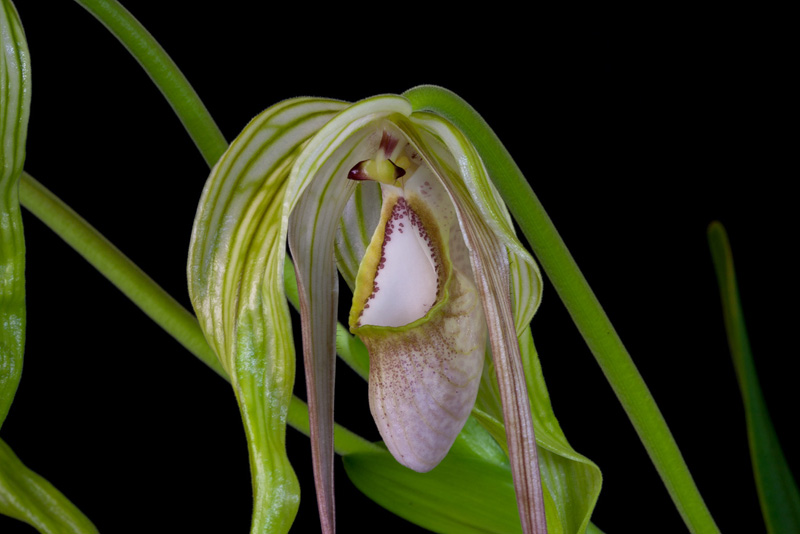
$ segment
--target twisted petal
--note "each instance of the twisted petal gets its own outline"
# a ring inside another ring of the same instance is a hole
[[[303,344],[311,428],[313,465],[323,532],[334,532],[333,441],[333,403],[338,287],[334,257],[334,244],[338,223],[354,187],[346,177],[351,167],[375,151],[380,141],[367,126],[393,113],[409,113],[410,107],[406,100],[398,97],[384,96],[366,100],[351,106],[332,119],[310,140],[296,160],[287,189],[285,207],[290,212],[289,245],[295,262],[303,332]]]
[[[287,533],[296,514],[299,498],[298,483],[286,456],[285,445],[286,418],[294,380],[294,351],[290,319],[283,288],[283,277],[288,211],[284,201],[292,165],[311,135],[317,132],[344,104],[335,101],[305,98],[285,101],[270,108],[254,119],[231,145],[212,171],[202,195],[193,230],[188,267],[190,297],[208,340],[230,377],[240,408],[247,436],[254,487],[253,532]]]
[[[509,454],[522,524],[524,532],[546,532],[546,527],[537,452],[517,334],[529,321],[539,301],[540,278],[535,264],[516,239],[498,197],[474,148],[457,128],[442,118],[432,114],[414,113],[408,125],[400,125],[429,158],[428,164],[440,177],[455,206],[470,254],[470,259],[486,317],[492,353],[501,394]],[[516,284],[524,290],[514,295],[512,308],[511,281],[512,272],[517,272]],[[532,296],[527,302],[520,297],[526,293]],[[509,259],[518,266],[513,271],[509,266]]]
[[[492,355],[499,380],[508,445],[523,525],[525,532],[543,531],[545,527],[543,500],[537,462],[537,453],[518,341],[518,336],[528,324],[540,301],[541,276],[535,263],[515,237],[509,216],[491,183],[480,159],[472,146],[456,128],[438,116],[424,113],[416,113],[403,117],[392,116],[393,121],[444,188],[453,204],[469,254],[469,261],[488,325]],[[425,386],[436,373],[424,373],[418,351],[404,349],[409,356],[401,368],[396,364],[387,368],[382,362],[389,361],[381,355],[392,345],[362,337],[370,349],[371,366],[379,362],[380,370],[371,371],[371,378],[387,377],[379,380],[371,380],[371,400],[376,420],[397,421],[394,433],[388,426],[382,434],[388,445],[403,453],[397,455],[399,460],[416,445],[418,450],[437,451],[445,440],[424,442],[433,434],[426,410],[418,407],[436,405],[437,388]],[[340,243],[349,243],[354,250],[365,241],[355,232],[341,232]],[[340,245],[345,271],[352,271],[346,248]],[[360,266],[367,272],[374,272],[374,267]],[[418,379],[401,381],[402,377],[414,376]],[[407,429],[408,438],[402,437],[401,428]],[[381,409],[394,415],[381,417]],[[428,455],[428,460],[435,458],[438,453]]]

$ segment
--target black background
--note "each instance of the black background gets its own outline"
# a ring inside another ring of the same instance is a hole
[[[796,375],[790,371],[796,357],[795,201],[789,187],[797,180],[796,164],[788,171],[788,90],[783,38],[776,23],[749,13],[679,13],[569,14],[556,17],[543,13],[436,13],[431,6],[392,6],[388,15],[369,8],[357,17],[355,7],[230,3],[210,9],[179,2],[129,2],[129,8],[161,42],[197,90],[227,138],[232,139],[254,115],[278,100],[304,94],[354,100],[430,82],[448,87],[467,99],[491,124],[524,171],[605,308],[661,407],[700,489],[723,532],[764,532],[749,462],[742,406],[728,352],[705,231],[711,220],[722,220],[731,235],[746,317],[766,399],[790,462],[797,472],[799,438],[791,433],[797,415]],[[238,410],[230,387],[163,332],[30,213],[25,212],[28,258],[28,338],[23,379],[2,434],[25,463],[60,489],[105,532],[247,532],[250,516],[250,475]],[[17,1],[27,34],[33,63],[33,98],[26,169],[82,215],[188,308],[184,265],[193,216],[208,169],[159,92],[116,40],[76,3]],[[550,285],[532,326],[556,413],[572,446],[601,466],[605,482],[593,521],[608,533],[681,532],[686,530],[623,412]],[[351,485],[337,460],[338,531],[422,531],[374,505]],[[367,408],[366,385],[346,368],[338,368],[337,421],[372,439],[379,439]],[[318,532],[308,440],[290,428],[287,446],[304,491],[294,532]],[[0,517],[0,532],[30,531],[17,522]]]

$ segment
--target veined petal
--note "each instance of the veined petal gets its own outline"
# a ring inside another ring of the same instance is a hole
[[[416,112],[409,118],[415,126],[431,136],[425,146],[435,153],[442,163],[447,162],[452,176],[450,193],[466,200],[465,205],[479,214],[481,223],[508,250],[509,268],[513,292],[512,301],[515,328],[518,336],[527,328],[541,301],[542,278],[538,265],[515,235],[511,218],[506,207],[488,175],[476,151],[459,130],[436,114]]]
[[[367,126],[380,122],[388,115],[410,113],[408,100],[394,96],[383,96],[369,99],[352,105],[326,123],[308,143],[296,160],[287,188],[284,214],[290,213],[289,242],[296,269],[303,334],[304,358],[309,406],[312,452],[318,501],[323,532],[334,532],[333,441],[333,403],[338,287],[334,257],[334,245],[338,223],[355,185],[347,177],[350,168],[376,150],[381,140]]]
[[[240,408],[247,436],[254,487],[253,532],[288,532],[296,513],[299,499],[299,487],[285,452],[285,425],[294,379],[294,351],[290,319],[283,288],[283,276],[288,215],[285,196],[292,166],[308,139],[346,104],[329,100],[302,98],[282,102],[270,108],[254,119],[231,145],[212,171],[204,189],[193,228],[188,267],[190,295],[204,333],[230,377]]]
[[[458,163],[460,173],[465,179],[462,186],[470,199],[484,199],[486,203],[477,203],[483,219],[490,225],[509,250],[511,291],[516,331],[520,344],[521,357],[532,408],[532,420],[536,429],[537,454],[541,473],[548,527],[557,530],[561,527],[566,532],[582,532],[588,524],[602,484],[602,475],[595,464],[572,449],[560,428],[553,412],[528,325],[530,318],[540,303],[541,277],[538,266],[516,238],[508,212],[473,149],[455,129],[437,117],[415,112],[410,118],[417,126],[427,129],[432,136],[447,144],[447,149]],[[477,405],[485,403],[499,408],[492,411],[497,427],[487,426],[490,430],[504,432],[503,411],[499,397],[494,362],[487,360]],[[498,441],[507,448],[505,435],[497,435]]]
[[[540,470],[549,532],[584,532],[589,522],[602,485],[602,475],[598,467],[587,458],[577,453],[569,444],[554,414],[529,327],[520,337],[520,348],[532,410],[532,417],[536,432]],[[489,403],[489,410],[477,409],[487,407],[483,402],[484,383],[473,414],[503,447],[507,450],[502,411],[499,404],[497,410]],[[496,380],[493,369],[488,368],[489,381]],[[497,390],[497,385],[486,388],[486,391]]]
[[[470,254],[470,259],[485,311],[493,357],[501,393],[509,454],[524,533],[546,532],[546,524],[536,445],[517,334],[518,325],[527,324],[535,308],[516,299],[517,314],[516,321],[512,307],[509,255],[517,261],[524,260],[524,249],[516,240],[504,217],[480,159],[472,146],[458,129],[441,117],[425,113],[415,113],[409,123],[397,123],[419,148],[420,153],[429,158],[427,162],[440,178],[455,206]],[[531,259],[529,272],[538,272]],[[538,303],[538,294],[534,294],[534,303]]]

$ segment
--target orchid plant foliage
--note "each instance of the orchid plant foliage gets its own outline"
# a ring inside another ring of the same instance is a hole
[[[477,407],[508,449],[524,533],[547,531],[534,433],[519,342],[540,301],[541,279],[535,261],[514,236],[511,220],[474,148],[458,129],[438,115],[416,112],[402,96],[382,95],[353,104],[313,98],[286,100],[266,110],[246,127],[212,171],[201,198],[193,233],[188,269],[191,295],[200,323],[234,385],[247,430],[255,488],[255,522],[274,525],[275,531],[287,531],[297,509],[298,485],[286,458],[283,438],[294,375],[294,350],[283,276],[287,240],[294,263],[298,287],[316,483],[324,532],[333,532],[333,392],[338,300],[338,270],[354,295],[348,325],[369,349],[369,407],[387,447],[400,463],[418,472],[428,472],[442,460],[462,429],[483,386],[483,399],[502,398],[501,404],[485,400]],[[497,431],[497,422],[505,421],[505,435]]]

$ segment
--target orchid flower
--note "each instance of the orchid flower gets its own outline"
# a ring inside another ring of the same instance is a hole
[[[484,368],[491,364],[497,375],[508,447],[523,532],[546,532],[545,517],[535,440],[518,340],[539,305],[541,280],[537,264],[516,238],[510,218],[474,147],[458,129],[438,115],[413,111],[407,98],[386,94],[353,104],[318,98],[298,98],[278,103],[257,116],[239,135],[213,169],[203,192],[193,229],[188,268],[191,298],[204,333],[231,379],[246,428],[254,486],[253,531],[288,532],[298,507],[299,487],[285,453],[285,428],[295,369],[291,321],[283,289],[287,241],[296,270],[311,429],[314,473],[323,532],[334,532],[333,461],[333,409],[339,272],[354,294],[348,327],[369,349],[369,403],[375,422],[390,452],[402,464],[421,473],[434,468],[447,453],[474,406]]]

